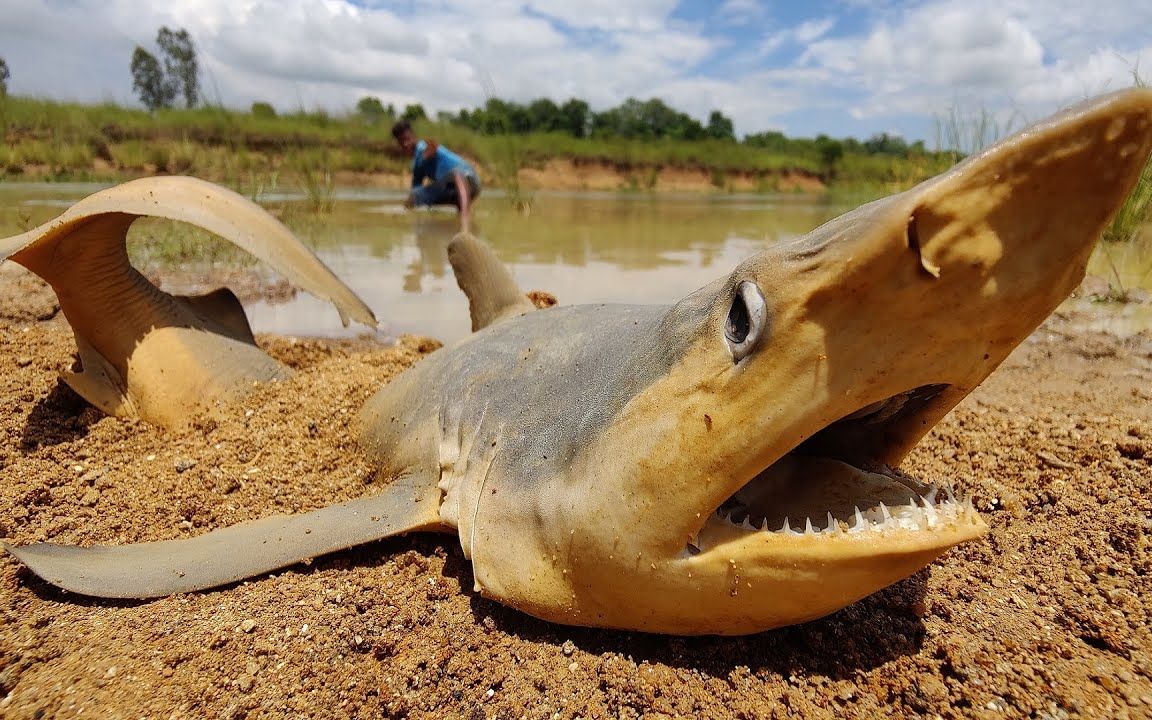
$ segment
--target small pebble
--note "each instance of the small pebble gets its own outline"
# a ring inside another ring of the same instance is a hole
[[[256,622],[252,619],[246,619],[240,624],[239,628],[242,632],[247,633],[252,633],[256,626]]]
[[[196,466],[197,462],[195,460],[187,459],[180,459],[175,462],[175,469],[178,473],[182,473]]]
[[[576,648],[574,644],[571,640],[566,640],[561,647],[562,653],[566,656],[571,656],[574,652]]]
[[[32,359],[29,357],[21,357],[16,360],[16,364],[20,367],[27,367],[32,363]]]

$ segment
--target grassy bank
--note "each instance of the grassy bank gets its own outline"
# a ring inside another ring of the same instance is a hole
[[[323,112],[301,112],[270,116],[210,107],[152,113],[110,104],[84,105],[18,97],[0,98],[0,128],[6,141],[0,147],[0,173],[8,179],[114,179],[156,173],[190,173],[245,188],[268,183],[269,178],[300,186],[332,174],[401,175],[409,162],[391,142],[388,119],[372,120],[357,114],[333,115]],[[518,170],[543,167],[553,160],[564,159],[576,164],[596,164],[619,172],[634,189],[654,189],[656,176],[666,168],[707,172],[715,189],[732,189],[731,177],[760,178],[763,189],[774,189],[773,178],[798,174],[839,188],[880,186],[886,189],[907,185],[937,173],[951,164],[951,157],[935,153],[914,153],[904,156],[845,153],[831,164],[816,151],[784,153],[723,140],[660,140],[641,142],[615,138],[576,138],[560,133],[539,133],[520,136],[483,135],[459,125],[427,121],[418,124],[419,133],[436,138],[476,161],[488,181],[498,186],[514,186]]]

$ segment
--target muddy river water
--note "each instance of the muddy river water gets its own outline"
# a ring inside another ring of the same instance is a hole
[[[737,263],[768,244],[792,238],[851,208],[856,202],[803,194],[787,195],[599,193],[536,193],[530,214],[515,212],[505,196],[489,191],[476,206],[475,232],[494,246],[524,289],[549,290],[564,304],[596,302],[656,303],[673,301],[731,270]],[[415,332],[451,341],[469,332],[466,301],[456,286],[445,250],[457,228],[454,212],[403,211],[398,190],[346,189],[335,191],[333,211],[319,214],[309,210],[307,197],[293,192],[265,192],[256,199],[278,215],[375,310],[385,335]],[[0,183],[0,235],[10,235],[48,219],[102,185],[71,183]],[[255,331],[299,335],[338,336],[363,332],[363,328],[342,328],[332,307],[300,292],[287,302],[257,300],[246,306]],[[1103,248],[1094,255],[1089,271],[1123,287],[1152,289],[1152,232],[1140,242]],[[1093,315],[1098,323],[1121,333],[1152,325],[1152,304],[1123,304]],[[237,256],[224,254],[210,262],[235,264]]]

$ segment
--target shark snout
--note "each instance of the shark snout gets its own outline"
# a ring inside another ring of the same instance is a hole
[[[940,418],[979,383],[1077,287],[1101,233],[1133,187],[1152,150],[1152,90],[1136,89],[1110,95],[1071,109],[975,155],[948,172],[899,195],[877,201],[822,226],[770,260],[759,260],[769,271],[779,313],[793,324],[783,332],[798,338],[803,324],[818,326],[819,345],[810,351],[825,360],[821,405],[830,416],[843,417],[924,387],[943,388],[908,425],[887,427],[892,442],[872,451],[878,460],[894,463]]]

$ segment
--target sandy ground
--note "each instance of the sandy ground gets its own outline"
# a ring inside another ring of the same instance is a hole
[[[820,621],[744,638],[675,638],[546,624],[475,596],[468,566],[451,536],[425,535],[380,542],[227,588],[146,602],[97,601],[63,593],[35,578],[8,557],[0,557],[0,718],[703,718],[1028,717],[1152,717],[1152,333],[1123,338],[1083,330],[1082,318],[1064,313],[1051,319],[928,437],[904,467],[928,480],[949,480],[972,495],[993,529],[986,539],[957,548],[917,575]],[[188,536],[266,514],[301,511],[372,492],[378,481],[348,436],[349,418],[373,390],[435,348],[437,343],[406,337],[397,346],[261,337],[269,351],[298,369],[295,378],[259,389],[242,405],[176,433],[102,416],[56,382],[56,373],[73,355],[72,337],[49,292],[16,272],[0,276],[0,432],[0,536],[15,542],[117,543]]]

